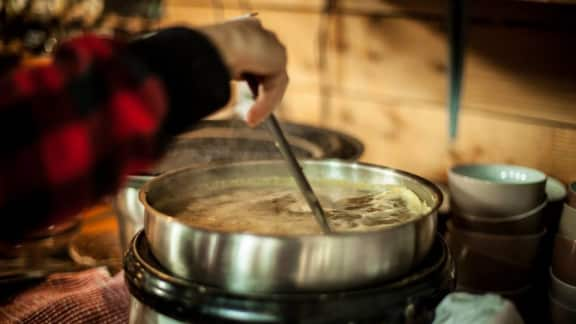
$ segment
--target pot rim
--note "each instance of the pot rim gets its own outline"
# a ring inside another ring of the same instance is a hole
[[[460,227],[455,225],[452,221],[448,221],[447,228],[453,235],[456,234],[456,235],[460,234],[477,239],[484,239],[504,241],[511,241],[540,239],[545,236],[548,231],[545,228],[540,231],[536,233],[526,234],[501,234],[487,233],[483,232],[464,229]],[[455,227],[457,232],[453,232]]]
[[[576,214],[576,207],[575,207],[571,205],[567,202],[564,202],[563,205],[563,209],[567,209],[572,214]]]
[[[433,248],[439,243],[442,248],[442,256],[424,269],[420,269],[421,264],[417,265],[418,272],[412,273],[407,273],[392,281],[384,281],[371,286],[363,286],[342,290],[315,292],[311,291],[299,292],[283,292],[279,291],[263,292],[248,292],[226,291],[226,288],[194,281],[187,280],[154,265],[147,261],[141,250],[138,248],[144,234],[141,229],[133,238],[129,244],[129,248],[128,252],[140,263],[143,269],[162,280],[171,284],[184,286],[197,289],[218,289],[233,297],[258,298],[307,297],[317,295],[323,295],[324,297],[332,295],[354,295],[361,294],[384,288],[393,289],[411,281],[422,280],[439,269],[444,267],[453,260],[446,242],[440,234],[435,233],[435,239],[433,244]],[[150,253],[152,252],[152,246],[147,242]],[[161,266],[160,262],[156,262]]]
[[[471,213],[466,212],[456,209],[458,216],[468,221],[475,222],[496,224],[501,223],[506,223],[524,220],[525,219],[538,214],[542,212],[549,203],[548,199],[544,199],[544,201],[532,209],[528,211],[518,214],[509,216],[499,217],[486,217],[476,216]]]
[[[434,204],[428,212],[410,221],[384,228],[379,230],[360,232],[331,232],[327,234],[274,235],[268,235],[255,233],[235,232],[229,232],[203,229],[191,226],[177,220],[177,218],[166,214],[160,211],[149,204],[146,198],[148,192],[151,186],[160,181],[176,174],[190,171],[197,172],[203,172],[228,166],[232,167],[246,165],[279,164],[286,163],[282,160],[270,160],[248,161],[234,162],[199,168],[189,166],[169,171],[153,178],[141,187],[139,194],[139,199],[146,211],[146,218],[150,217],[148,210],[154,211],[154,217],[160,217],[164,219],[181,225],[205,235],[227,235],[236,237],[254,237],[270,239],[281,241],[291,241],[304,238],[309,239],[324,239],[327,237],[363,237],[379,235],[384,232],[410,226],[416,223],[423,221],[432,215],[436,215],[443,201],[443,196],[440,190],[434,183],[419,176],[408,172],[392,168],[368,163],[353,161],[354,162],[335,159],[327,159],[321,160],[305,159],[298,161],[302,164],[329,164],[346,165],[355,167],[376,168],[384,171],[388,171],[409,177],[428,188],[436,199]],[[145,226],[149,223],[146,221]]]
[[[576,239],[573,239],[567,236],[563,233],[557,232],[554,237],[555,240],[559,240],[567,242],[571,242],[571,244],[576,244]]]
[[[576,313],[576,307],[569,306],[565,304],[565,302],[560,301],[554,296],[550,293],[548,293],[548,296],[551,302],[556,305],[560,307],[564,310],[572,313]]]
[[[306,159],[309,160],[316,160],[337,159],[345,161],[356,161],[365,153],[365,146],[359,139],[344,131],[329,127],[324,126],[320,127],[305,123],[301,123],[288,121],[281,121],[281,123],[287,127],[295,127],[304,128],[315,131],[328,133],[335,136],[343,138],[347,141],[349,141],[356,150],[355,154],[345,157],[336,158],[338,157],[319,159]],[[197,123],[183,134],[204,128],[215,127],[234,127],[235,123],[241,119],[211,119],[203,120]],[[287,133],[291,133],[288,130]]]
[[[463,181],[474,184],[478,184],[489,185],[497,187],[527,187],[544,184],[547,182],[548,176],[543,172],[537,169],[520,165],[500,163],[466,163],[452,166],[449,170],[448,175],[449,177],[456,177]],[[474,168],[478,168],[481,167],[487,167],[504,168],[508,169],[513,168],[535,173],[541,178],[537,180],[522,182],[496,182],[496,181],[472,176],[466,173],[462,172],[465,169]]]
[[[568,195],[568,186],[558,179],[550,176],[548,176],[547,179],[545,188],[546,194],[550,203],[563,202]],[[560,194],[556,195],[556,192],[554,192],[557,188]]]
[[[551,277],[553,284],[554,285],[558,287],[562,287],[562,289],[568,289],[572,291],[572,292],[576,292],[576,286],[566,282],[559,278],[558,277],[554,271],[553,267],[551,265],[549,268],[550,279]]]

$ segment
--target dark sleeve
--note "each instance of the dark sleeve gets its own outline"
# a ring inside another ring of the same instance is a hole
[[[82,36],[64,43],[56,53],[52,63],[41,67],[16,69],[12,74],[0,79],[0,212],[6,222],[0,228],[0,238],[21,237],[26,233],[69,221],[79,212],[117,189],[126,175],[146,170],[161,155],[163,139],[219,108],[228,100],[229,86],[227,72],[216,51],[206,39],[193,32],[182,30],[178,32],[161,32],[155,36],[136,42],[128,47],[110,40],[93,36]],[[177,50],[171,41],[190,42]]]
[[[222,107],[228,102],[230,95],[230,75],[218,51],[204,35],[196,31],[185,28],[172,28],[160,31],[152,36],[134,41],[129,45],[132,52],[142,60],[152,72],[162,80],[167,93],[169,109],[170,113],[165,120],[161,131],[169,136],[179,133],[189,126],[192,121],[198,121]]]

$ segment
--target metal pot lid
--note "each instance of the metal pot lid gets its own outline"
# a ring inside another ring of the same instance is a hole
[[[347,291],[324,293],[256,294],[245,294],[231,293],[219,288],[189,281],[173,276],[161,267],[152,255],[144,234],[140,232],[133,240],[124,260],[126,281],[132,295],[144,304],[169,317],[181,320],[191,320],[198,316],[244,322],[275,322],[282,321],[295,322],[326,323],[375,318],[384,319],[394,323],[405,317],[407,311],[425,313],[423,309],[433,310],[435,306],[454,286],[454,264],[443,240],[438,236],[430,254],[415,271],[401,279],[366,288]]]
[[[193,164],[205,164],[223,162],[265,160],[281,159],[282,157],[274,145],[273,139],[262,125],[256,128],[249,128],[242,120],[205,120],[198,123],[188,131],[179,136],[171,145],[165,156],[156,166],[153,173],[160,173]],[[337,159],[355,161],[361,156],[364,150],[363,144],[355,138],[346,134],[333,130],[292,123],[281,123],[296,156],[303,159]]]

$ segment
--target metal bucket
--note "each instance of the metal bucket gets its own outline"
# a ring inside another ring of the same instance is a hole
[[[174,207],[214,185],[224,188],[231,187],[233,183],[242,182],[257,186],[271,177],[291,179],[283,161],[264,161],[236,163],[204,168],[186,168],[161,175],[146,184],[141,190],[140,197],[146,211],[145,233],[154,255],[167,270],[180,277],[238,292],[333,291],[354,288],[394,279],[412,270],[428,253],[432,246],[436,230],[436,215],[442,201],[441,193],[434,184],[417,176],[401,171],[377,166],[333,160],[329,161],[302,161],[303,170],[313,184],[328,180],[340,183],[350,183],[374,186],[394,184],[405,186],[415,192],[430,208],[428,213],[413,220],[375,231],[289,236],[260,235],[211,231],[195,228],[182,222],[170,215]]]

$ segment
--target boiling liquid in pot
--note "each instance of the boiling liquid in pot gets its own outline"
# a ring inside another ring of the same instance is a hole
[[[295,187],[286,185],[276,184],[261,186],[239,186],[215,191],[202,196],[197,196],[175,211],[176,216],[184,223],[197,228],[227,232],[243,232],[267,235],[287,235],[320,234],[321,231],[307,205]],[[430,209],[414,192],[403,186],[397,185],[378,186],[377,189],[360,189],[348,187],[316,185],[315,190],[327,215],[331,229],[336,232],[352,232],[376,230],[411,221],[425,214]]]

